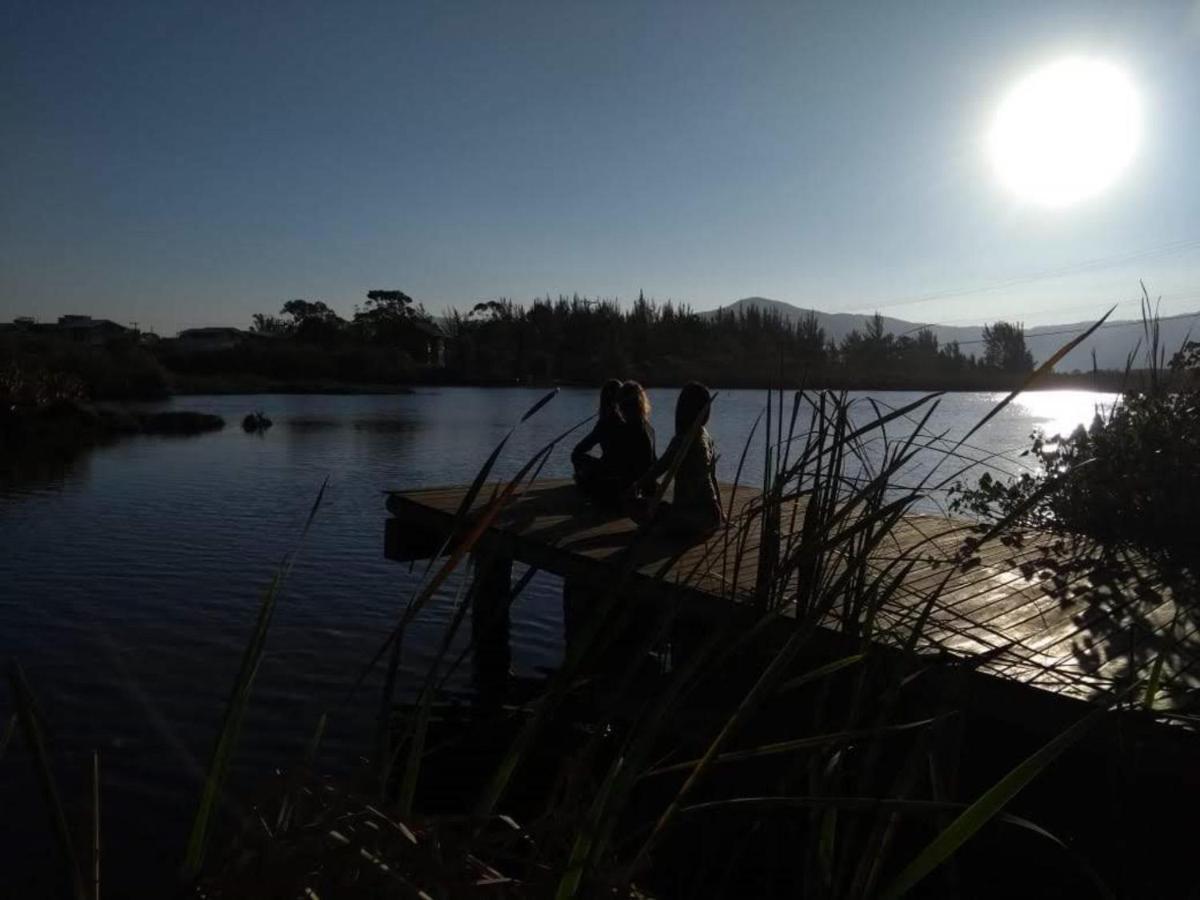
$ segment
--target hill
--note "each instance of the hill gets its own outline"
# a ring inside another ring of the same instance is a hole
[[[1128,356],[1144,338],[1143,323],[1139,320],[1109,321],[1095,334],[1065,357],[1055,368],[1061,372],[1091,370],[1093,350],[1100,369],[1123,369]],[[720,308],[726,310],[753,308],[774,312],[790,322],[812,313],[816,318],[829,339],[839,343],[852,329],[863,330],[866,314],[827,313],[764,297],[747,297]],[[1033,327],[1026,330],[1026,342],[1036,362],[1041,362],[1077,333],[1089,327],[1094,320]],[[1200,312],[1161,320],[1161,342],[1169,357],[1188,337],[1200,335]],[[982,324],[977,326],[956,326],[934,325],[927,326],[937,337],[940,343],[958,342],[966,354],[980,353]],[[921,323],[883,316],[882,321],[887,332],[896,335],[911,334],[924,327]],[[714,310],[699,313],[704,316],[716,315]]]

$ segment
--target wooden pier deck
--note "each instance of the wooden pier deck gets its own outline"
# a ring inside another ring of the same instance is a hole
[[[883,567],[898,557],[917,561],[894,598],[880,611],[881,639],[906,633],[930,594],[937,595],[917,650],[985,659],[975,670],[1006,697],[1093,701],[1148,675],[1157,658],[1162,657],[1161,687],[1156,710],[1193,711],[1200,699],[1200,601],[1191,576],[1162,574],[1131,553],[1102,554],[1096,548],[1043,533],[1027,534],[1021,543],[990,540],[963,557],[963,542],[973,534],[969,523],[934,515],[908,515],[873,553],[873,564]],[[482,537],[480,550],[601,588],[637,530],[633,520],[584,505],[569,482],[549,480],[536,483],[514,499]],[[748,516],[741,566],[733,564],[737,553],[724,533],[691,547],[653,534],[640,545],[628,587],[632,597],[662,595],[665,585],[684,591],[687,607],[698,616],[723,615],[755,597],[760,518]],[[466,486],[389,492],[386,554],[393,559],[426,558],[446,539]],[[758,493],[742,486],[735,495],[733,522],[737,521]],[[833,617],[824,625],[831,633],[839,630]],[[491,491],[484,490],[475,506],[481,508]]]

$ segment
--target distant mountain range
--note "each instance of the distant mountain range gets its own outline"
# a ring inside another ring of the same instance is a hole
[[[1144,338],[1143,323],[1139,320],[1111,320],[1056,365],[1058,372],[1087,371],[1092,368],[1093,350],[1100,369],[1123,369],[1129,355]],[[863,330],[868,315],[824,312],[802,308],[786,302],[762,297],[747,297],[721,308],[734,311],[750,308],[776,312],[786,320],[792,321],[813,313],[829,339],[839,343],[852,329]],[[923,327],[928,327],[942,344],[957,341],[965,354],[981,355],[982,351],[982,326],[957,326],[929,325],[883,316],[883,323],[887,332],[895,335],[912,334]],[[1070,339],[1094,323],[1087,321],[1040,326],[1026,329],[1026,342],[1036,362],[1044,360]],[[1168,360],[1189,336],[1200,340],[1200,311],[1192,314],[1174,316],[1161,321],[1161,345],[1166,351]],[[1142,365],[1143,359],[1140,349],[1134,365]],[[703,316],[716,315],[714,310],[699,314]]]

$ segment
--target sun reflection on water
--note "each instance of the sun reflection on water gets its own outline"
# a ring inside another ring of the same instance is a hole
[[[1022,395],[1013,401],[1013,406],[1034,420],[1036,427],[1049,437],[1056,435],[1069,435],[1077,426],[1090,424],[1097,412],[1110,408],[1119,395],[1078,390],[1033,391]]]

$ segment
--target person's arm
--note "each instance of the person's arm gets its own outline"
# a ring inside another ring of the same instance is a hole
[[[678,438],[673,437],[664,454],[655,461],[644,475],[637,481],[637,486],[648,491],[660,477],[666,473],[677,450]]]
[[[713,453],[709,458],[709,475],[714,496],[716,499],[717,508],[722,524],[725,520],[725,513],[722,504],[722,498],[720,489],[716,474],[716,457]]]
[[[642,432],[642,442],[640,458],[638,461],[639,468],[643,471],[649,471],[655,464],[657,460],[656,456],[653,431],[648,425]]]
[[[586,455],[595,445],[599,443],[600,437],[601,423],[597,422],[591,431],[576,445],[571,454],[571,457],[573,461],[579,457]]]

